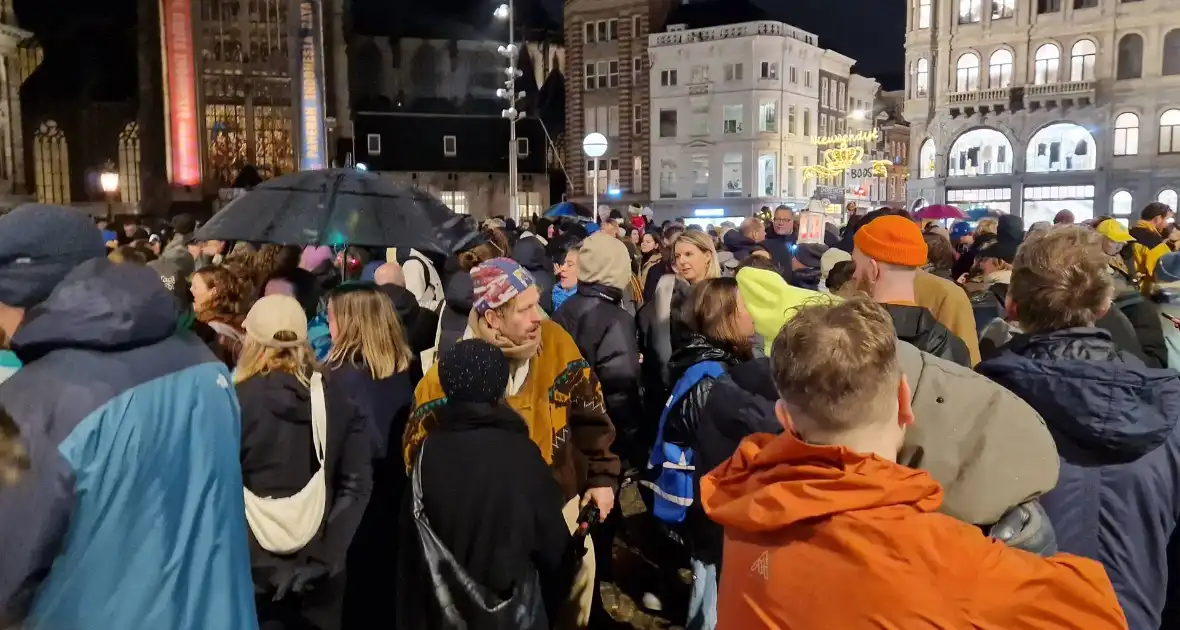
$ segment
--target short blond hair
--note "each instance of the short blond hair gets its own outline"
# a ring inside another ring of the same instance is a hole
[[[994,217],[985,217],[978,221],[974,234],[977,236],[986,234],[997,235],[998,231],[998,219]]]
[[[675,246],[682,242],[690,244],[694,246],[709,258],[706,274],[701,280],[721,277],[721,271],[716,248],[710,236],[704,232],[696,230],[687,230],[675,237],[671,244],[673,263],[675,262]]]
[[[1026,333],[1049,332],[1068,328],[1093,326],[1110,305],[1113,289],[1109,268],[1109,260],[1102,248],[1102,235],[1083,226],[1060,226],[1052,230],[1031,234],[1016,253],[1008,296],[1016,306],[1016,313],[1021,329]]]
[[[277,373],[287,373],[295,376],[300,383],[309,388],[311,377],[318,365],[313,351],[310,345],[306,343],[298,346],[286,348],[277,348],[266,346],[246,334],[233,375],[235,383],[241,383],[255,376]],[[296,339],[295,333],[288,331],[281,331],[274,336],[277,341],[290,342]]]
[[[880,419],[880,412],[891,402],[895,402],[901,376],[896,347],[897,341],[892,319],[880,305],[865,297],[857,297],[837,304],[819,304],[804,306],[785,324],[775,339],[771,351],[772,373],[777,391],[788,407],[801,413],[813,423],[821,435],[807,435],[808,441],[824,443],[842,434]]]
[[[391,299],[372,285],[345,285],[335,290],[329,297],[328,308],[339,333],[326,360],[331,367],[336,368],[346,363],[359,368],[366,367],[376,381],[408,370],[412,359],[412,353],[407,343],[405,333]]]

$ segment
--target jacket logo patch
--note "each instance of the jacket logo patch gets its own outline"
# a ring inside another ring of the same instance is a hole
[[[769,551],[763,551],[751,566],[750,571],[760,576],[764,580],[769,580]]]

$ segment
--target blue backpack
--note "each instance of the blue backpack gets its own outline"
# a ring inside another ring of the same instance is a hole
[[[652,491],[651,510],[656,519],[668,524],[678,524],[684,521],[689,507],[694,503],[695,454],[691,448],[665,442],[664,431],[669,413],[691,389],[704,378],[718,379],[724,372],[724,366],[719,362],[707,361],[692,365],[676,383],[660,417],[658,432],[648,463],[648,479],[640,482]]]

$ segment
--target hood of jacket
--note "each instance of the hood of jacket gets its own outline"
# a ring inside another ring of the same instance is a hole
[[[142,266],[111,263],[103,258],[84,262],[70,272],[54,290],[46,301],[28,310],[24,321],[11,340],[12,349],[23,362],[27,364],[56,349],[80,348],[104,351],[118,351],[154,344],[170,336],[176,331],[179,312],[176,300],[153,270]]]
[[[802,522],[844,514],[886,508],[899,508],[920,512],[934,512],[941,504],[942,490],[929,474],[869,455],[853,452],[843,447],[809,445],[790,434],[775,436],[757,434],[743,440],[734,456],[701,480],[702,503],[711,520],[729,528],[751,533],[772,532]]]
[[[737,229],[731,229],[726,232],[722,238],[722,242],[726,249],[734,254],[736,258],[743,259],[747,255],[751,249],[759,245]]]
[[[1173,370],[1148,368],[1138,359],[1118,349],[1107,331],[1094,328],[1075,328],[1044,334],[1017,335],[1004,349],[1001,355],[980,365],[979,372],[1000,383],[1028,402],[1044,418],[1051,429],[1068,437],[1086,450],[1101,454],[1114,461],[1129,461],[1155,449],[1173,433],[1180,416],[1180,375]]]
[[[545,246],[536,236],[531,236],[519,238],[512,252],[512,257],[523,267],[531,272],[542,270],[551,271],[551,266],[545,250]]]
[[[446,283],[444,294],[447,306],[452,310],[465,316],[471,311],[474,305],[474,285],[469,273],[458,271],[450,276]]]
[[[739,270],[735,276],[740,292],[755,323],[756,332],[765,339],[767,353],[779,331],[800,306],[816,303],[826,304],[839,299],[831,295],[790,285],[781,275],[773,271],[750,267]]]
[[[623,297],[623,292],[621,289],[603,284],[595,283],[579,282],[576,286],[574,290],[576,294],[599,300],[604,301],[617,306],[621,305]]]
[[[390,298],[400,319],[407,328],[412,326],[412,320],[416,318],[419,306],[415,297],[409,290],[401,286],[390,284],[378,285],[378,290]]]
[[[1001,240],[1007,240],[1019,243],[1024,239],[1025,233],[1023,219],[1018,215],[1004,214],[998,220],[996,239]]]

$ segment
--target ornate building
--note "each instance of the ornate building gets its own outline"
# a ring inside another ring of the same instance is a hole
[[[41,62],[43,55],[41,48],[32,37],[31,33],[17,27],[12,0],[0,0],[0,53],[3,57],[3,64],[0,73],[0,208],[11,207],[25,200],[33,188],[27,180],[20,96],[20,87]]]
[[[1079,220],[1106,213],[1128,223],[1145,204],[1159,200],[1176,207],[1180,181],[1180,8],[1168,0],[909,0],[905,118],[912,122],[912,155],[908,195],[911,206],[944,202],[966,208],[985,207],[1024,215],[1025,223],[1050,219],[1060,209],[1071,209]]]

